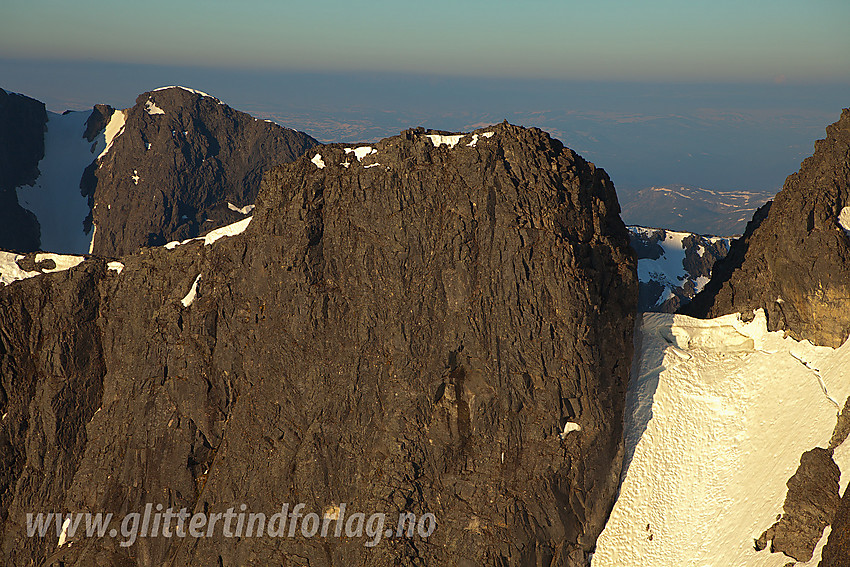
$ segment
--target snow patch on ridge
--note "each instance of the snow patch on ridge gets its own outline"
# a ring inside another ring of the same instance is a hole
[[[251,216],[237,222],[211,231],[204,236],[197,237],[180,241],[173,241],[163,245],[167,249],[172,249],[180,245],[183,245],[193,241],[203,241],[205,246],[210,245],[221,238],[234,236],[242,233],[247,228],[253,218]]]
[[[17,264],[17,260],[23,258],[23,255],[10,252],[0,251],[0,283],[7,285],[13,282],[38,275],[38,272],[29,272],[21,269]]]
[[[61,547],[70,542],[67,542],[69,529],[71,525],[72,521],[71,517],[66,517],[62,525],[60,535],[59,535],[57,547]]]
[[[475,133],[477,134],[473,134],[471,142],[466,145],[469,147],[474,147],[476,146],[479,139],[479,134]],[[495,132],[485,132],[480,135],[480,136],[485,138],[489,138],[493,136]]]
[[[581,431],[581,426],[576,423],[568,421],[564,426],[563,430],[560,434],[560,439],[565,439],[570,432]]]
[[[229,202],[227,204],[229,209],[233,211],[241,214],[246,215],[253,211],[256,205],[251,204],[240,208],[233,204]]]
[[[91,239],[89,245],[88,254],[93,254],[95,243],[95,239],[97,227],[96,223],[92,223],[92,234]],[[111,206],[108,207],[111,208]]]
[[[439,147],[439,146],[444,144],[452,148],[464,137],[466,136],[466,134],[448,135],[433,134],[429,134],[425,136],[427,136],[435,147]]]
[[[177,85],[168,86],[160,87],[150,92],[164,91],[165,90],[177,88],[200,96],[210,98],[216,101],[220,104],[225,104],[216,97],[215,97],[199,90]]]
[[[114,141],[124,130],[126,119],[126,111],[116,110],[112,115],[103,133],[103,148],[96,159],[100,159],[109,152]]]
[[[194,301],[196,297],[197,289],[198,284],[202,274],[198,274],[193,283],[189,291],[186,295],[181,301],[181,304],[185,307],[189,307]]]
[[[164,115],[165,111],[161,108],[156,105],[157,104],[150,99],[145,103],[145,111],[150,115]]]
[[[796,471],[803,453],[817,447],[827,447],[836,423],[836,409],[823,390],[842,402],[850,395],[850,340],[836,350],[786,338],[782,332],[767,332],[765,312],[759,310],[751,323],[744,323],[737,314],[704,321],[679,315],[646,313],[640,328],[639,368],[630,384],[625,417],[626,460],[620,494],[591,561],[593,567],[646,566],[699,567],[717,565],[783,567],[791,561],[781,553],[755,552],[753,541],[782,514],[787,482]],[[841,493],[850,481],[850,443],[846,442],[835,451],[835,462],[841,468]],[[811,562],[802,565],[818,565],[823,538]],[[818,369],[820,381],[813,375],[812,368]]]
[[[320,169],[324,169],[325,168],[325,164],[320,154],[318,152],[311,160],[311,161],[316,167]]]
[[[354,154],[358,161],[360,161],[368,155],[376,154],[378,151],[370,146],[362,146],[355,148],[345,148],[345,154],[354,153]]]
[[[35,255],[34,260],[36,264],[46,260],[52,260],[55,264],[55,268],[44,269],[41,271],[29,271],[21,269],[17,262],[26,256],[10,252],[0,251],[0,283],[7,285],[15,281],[26,279],[40,275],[44,273],[52,273],[67,270],[77,266],[85,260],[84,256],[68,255],[63,255],[51,253],[39,253]]]
[[[450,149],[455,147],[462,139],[470,135],[467,133],[462,133],[460,134],[452,134],[448,135],[440,134],[426,134],[426,136],[436,148],[442,145],[447,145]],[[465,145],[468,147],[475,147],[480,139],[481,138],[491,138],[494,134],[494,132],[490,131],[479,134],[475,133],[472,134],[472,138],[470,142]]]
[[[845,206],[840,212],[838,219],[838,223],[841,228],[850,235],[850,206]]]

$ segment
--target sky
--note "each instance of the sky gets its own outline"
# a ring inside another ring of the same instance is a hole
[[[709,3],[680,0],[613,1],[525,0],[521,3],[493,0],[431,0],[422,3],[399,0],[339,1],[224,0],[119,2],[99,0],[4,0],[0,28],[0,56],[7,58],[87,60],[136,63],[327,72],[340,71],[402,72],[447,75],[585,80],[670,81],[845,81],[850,71],[850,42],[846,33],[850,4],[845,0],[713,0]]]
[[[98,102],[127,109],[142,92],[176,83],[208,92],[236,109],[306,132],[323,142],[370,142],[416,126],[460,132],[507,120],[515,124],[540,127],[607,171],[623,197],[646,187],[680,185],[722,190],[751,190],[773,195],[813,150],[813,143],[850,103],[850,0],[716,0],[704,2],[662,0],[620,1],[525,0],[521,2],[466,0],[291,1],[249,0],[110,2],[99,0],[4,0],[0,14],[0,87],[42,100],[50,111],[85,110]]]

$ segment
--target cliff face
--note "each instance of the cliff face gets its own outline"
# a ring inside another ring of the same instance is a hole
[[[3,421],[3,458],[15,464],[4,483],[2,541],[5,562],[63,561],[65,565],[266,565],[279,563],[311,565],[584,565],[613,503],[622,461],[622,414],[630,365],[637,286],[634,255],[607,175],[541,132],[504,124],[470,135],[454,137],[411,130],[367,148],[324,147],[268,173],[246,232],[208,245],[198,240],[172,248],[153,248],[125,258],[119,274],[94,257],[68,272],[38,276],[0,289],[0,299],[11,306],[0,337],[4,389],[10,393],[28,387],[45,393]],[[306,503],[305,513],[331,514],[342,503],[352,512],[387,512],[390,527],[401,512],[434,513],[439,527],[429,538],[390,538],[371,548],[360,538],[280,537],[143,538],[124,548],[118,538],[76,538],[57,549],[55,537],[25,538],[23,510],[141,512],[146,503],[213,513],[241,507],[271,515],[284,503]],[[33,359],[36,336],[49,354]],[[71,332],[85,347],[63,340]]]
[[[39,228],[35,217],[19,205],[15,188],[19,186],[33,184],[39,174],[38,165],[44,154],[44,134],[47,115],[44,104],[28,97],[0,89],[0,241],[3,247],[26,252],[38,249],[39,243]]]
[[[850,312],[847,308],[850,295],[850,110],[845,108],[839,121],[827,127],[827,138],[816,142],[814,155],[803,162],[799,171],[788,177],[783,188],[773,202],[758,211],[741,239],[733,244],[728,257],[716,265],[711,283],[681,312],[700,317],[711,317],[738,312],[750,315],[753,309],[764,308],[770,330],[783,329],[796,338],[834,347],[843,343],[850,333]]]
[[[308,135],[257,119],[229,107],[214,97],[180,87],[170,87],[141,94],[132,108],[112,114],[106,128],[117,129],[109,151],[88,169],[83,179],[83,193],[89,195],[92,208],[91,219],[95,227],[92,249],[95,254],[116,257],[134,252],[141,246],[161,245],[169,241],[186,239],[241,219],[245,216],[229,207],[240,208],[255,201],[263,172],[276,165],[292,161],[318,143]]]

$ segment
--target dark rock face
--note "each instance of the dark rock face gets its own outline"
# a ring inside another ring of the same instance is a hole
[[[850,489],[846,489],[832,520],[832,528],[826,544],[822,550],[820,567],[850,567]],[[850,396],[846,401],[838,419],[837,424],[828,447],[833,450],[846,441],[850,435]]]
[[[838,509],[839,503],[839,480],[841,472],[832,457],[832,450],[816,448],[803,454],[797,471],[787,483],[788,489],[781,518],[761,536],[757,543],[757,548],[764,549],[770,540],[771,552],[781,552],[797,561],[807,562],[812,559],[815,547],[822,537],[824,530],[832,521]]]
[[[57,319],[48,329],[37,306],[44,285],[62,287],[87,313],[78,315],[68,304],[64,318],[94,319],[100,332],[90,340],[89,356],[103,367],[85,369],[91,387],[80,391],[78,445],[61,445],[77,458],[72,465],[42,464],[26,439],[1,452],[21,462],[8,479],[1,535],[5,562],[62,561],[64,565],[472,565],[584,566],[613,504],[622,462],[622,415],[631,359],[637,285],[634,256],[608,175],[543,133],[503,124],[490,129],[493,137],[465,136],[452,148],[434,145],[421,129],[379,142],[360,160],[341,146],[326,146],[268,173],[246,233],[205,246],[198,240],[170,250],[154,248],[126,258],[120,276],[92,258],[65,275],[40,276],[0,289],[3,302],[29,305],[27,326],[10,317],[1,337],[4,388],[7,368],[23,368],[34,346],[23,342],[40,331],[59,338],[71,324]],[[429,538],[392,538],[367,548],[367,538],[263,537],[146,538],[121,548],[119,538],[77,538],[56,550],[56,537],[26,539],[21,505],[7,508],[6,501],[78,511],[140,512],[147,503],[214,513],[245,504],[250,512],[276,513],[283,503],[306,503],[305,513],[327,511],[345,502],[352,512],[386,512],[393,528],[399,512],[434,513],[439,527]],[[61,387],[73,357],[47,357],[57,368],[27,367],[15,382]],[[61,469],[63,485],[45,490],[19,479],[37,463],[47,475]],[[195,281],[197,297],[186,306],[182,302]],[[49,413],[65,419],[67,406]]]
[[[630,229],[632,247],[636,250],[638,259],[639,289],[638,310],[644,311],[673,313],[691,300],[708,280],[717,261],[725,257],[729,249],[729,239],[695,234],[633,226]]]
[[[22,185],[30,185],[34,183],[39,174],[38,165],[44,154],[44,135],[47,116],[44,104],[28,97],[0,89],[0,248],[21,252],[29,252],[38,249],[40,240],[39,226],[34,216],[19,205],[15,188]]]
[[[0,410],[3,416],[0,428],[0,549],[3,565],[31,565],[34,558],[43,558],[56,547],[55,540],[23,537],[25,533],[18,524],[23,523],[27,512],[63,509],[66,490],[71,486],[87,442],[87,424],[100,404],[104,368],[102,358],[101,330],[97,320],[101,306],[97,282],[103,277],[104,265],[89,261],[75,270],[39,276],[0,289]]]
[[[763,308],[767,314],[769,330],[786,329],[794,338],[807,339],[819,345],[840,346],[850,334],[850,311],[847,307],[850,296],[850,236],[839,220],[842,210],[850,204],[850,109],[844,109],[839,121],[827,127],[827,138],[816,142],[814,155],[803,162],[799,172],[788,177],[782,190],[771,205],[759,209],[741,240],[733,244],[729,257],[715,269],[711,284],[682,312],[701,317],[712,317],[735,312],[750,314],[754,309]]]
[[[100,104],[94,105],[94,107],[86,123],[86,129],[83,135],[89,142],[94,142],[96,138],[102,134],[115,111],[111,106]]]
[[[83,195],[89,195],[93,209],[92,219],[95,229],[93,253],[114,257],[132,253],[142,246],[153,246],[193,237],[245,217],[230,210],[226,218],[211,218],[210,209],[226,207],[228,201],[241,208],[256,199],[263,171],[281,163],[290,162],[318,143],[311,136],[260,120],[232,109],[213,97],[177,87],[140,94],[135,106],[122,112],[124,120],[123,132],[114,138],[112,147],[86,174],[82,183]]]
[[[832,528],[826,545],[822,551],[822,557],[819,567],[850,567],[850,488],[846,489],[832,524]]]

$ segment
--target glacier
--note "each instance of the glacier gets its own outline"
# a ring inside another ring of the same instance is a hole
[[[705,320],[664,313],[645,313],[636,330],[637,352],[626,406],[626,455],[620,493],[592,558],[592,567],[703,567],[709,565],[752,567],[783,567],[792,561],[782,553],[756,552],[753,542],[782,515],[788,480],[796,472],[802,453],[817,447],[827,447],[837,422],[836,404],[829,397],[844,401],[850,394],[850,340],[838,349],[793,340],[780,331],[768,333],[764,312],[759,310],[749,323],[736,314]],[[841,471],[840,488],[842,494],[850,479],[850,441],[837,446],[833,458]],[[796,565],[817,565],[830,528],[826,529],[810,562]]]

